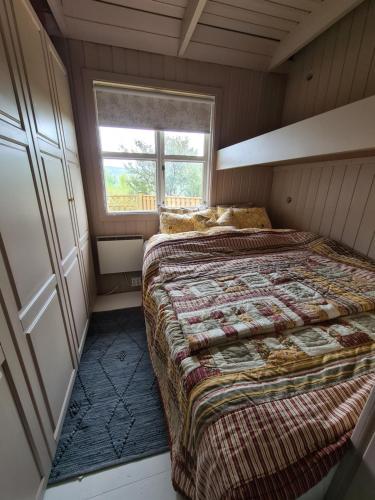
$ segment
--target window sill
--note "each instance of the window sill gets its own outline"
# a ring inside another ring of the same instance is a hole
[[[100,218],[100,222],[115,223],[126,223],[132,221],[158,221],[159,217],[159,213],[157,211],[149,212],[119,212],[109,213],[102,211]]]
[[[148,216],[150,215],[155,216],[159,215],[158,211],[156,210],[154,211],[138,211],[110,212],[106,212],[105,215],[107,217],[115,217],[132,215],[133,216],[139,216],[137,215],[144,216]]]

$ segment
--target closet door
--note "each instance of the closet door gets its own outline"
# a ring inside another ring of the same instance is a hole
[[[39,469],[31,448],[26,434],[24,428],[23,416],[19,411],[19,402],[16,395],[11,375],[9,372],[3,351],[0,345],[0,455],[5,458],[1,461],[0,474],[0,497],[6,499],[29,500],[37,497],[38,492],[42,485],[43,477]]]
[[[85,275],[87,295],[87,300],[89,304],[92,300],[93,292],[93,284],[91,283],[90,276],[93,277],[94,275],[91,250],[90,243],[88,223],[81,173],[79,165],[73,161],[69,161],[68,163],[70,175],[72,193],[74,200],[74,205],[76,217],[77,239],[81,260]]]
[[[51,230],[42,187],[39,167],[32,137],[33,130],[29,117],[34,117],[38,134],[51,144],[58,142],[57,128],[49,90],[45,84],[45,57],[42,40],[43,34],[28,6],[23,0],[7,3],[2,0],[0,14],[2,35],[0,41],[3,62],[0,93],[4,107],[0,112],[0,119],[5,116],[1,131],[0,148],[0,230],[1,240],[0,251],[5,263],[5,270],[1,277],[0,288],[4,291],[4,301],[14,329],[14,339],[20,354],[50,450],[51,455],[55,447],[62,420],[67,393],[74,379],[76,361],[70,335],[70,328],[64,304],[64,295],[54,253]],[[32,96],[32,102],[22,99],[28,87]],[[19,36],[24,50],[21,54],[16,44]],[[26,106],[34,111],[29,115],[26,111]],[[31,57],[35,67],[29,64]],[[25,75],[30,78],[26,84]]]
[[[72,313],[74,327],[76,346],[79,351],[86,331],[88,319],[88,313],[85,299],[84,286],[84,278],[82,275],[79,262],[78,249],[75,238],[72,199],[69,190],[68,179],[64,170],[63,160],[60,158],[54,158],[43,154],[42,158],[48,189],[49,199],[51,205],[56,234],[57,248],[61,268],[67,286],[69,303]]]
[[[65,67],[62,63],[54,48],[51,43],[47,41],[55,83],[57,93],[59,110],[59,115],[61,119],[62,127],[62,132],[63,146],[66,153],[70,153],[71,158],[72,157],[78,162],[78,153],[74,121],[71,100],[69,85],[68,75]]]
[[[86,279],[81,253],[80,241],[77,235],[74,197],[70,181],[70,176],[67,158],[77,163],[78,157],[67,75],[65,68],[31,8],[27,0],[21,0],[15,9],[15,13],[21,45],[23,60],[32,62],[25,64],[30,99],[33,109],[39,109],[41,96],[45,96],[44,110],[48,110],[48,119],[53,122],[48,131],[46,125],[42,130],[36,115],[34,124],[39,146],[37,153],[43,171],[47,205],[53,233],[53,244],[61,278],[63,282],[63,291],[67,308],[67,313],[76,351],[79,355],[82,348],[85,334],[88,325],[89,309]],[[37,59],[39,64],[43,64],[43,71],[38,72],[37,77],[33,75],[37,71],[32,63],[35,51],[39,52]],[[28,39],[33,39],[33,45],[27,43]]]
[[[22,59],[27,75],[27,83],[31,97],[31,108],[37,133],[39,137],[55,145],[59,145],[57,122],[53,106],[51,86],[49,82],[48,73],[47,55],[45,51],[44,40],[44,31],[30,3],[26,0],[18,0],[15,2],[11,2],[17,26],[17,33],[22,49]]]
[[[50,458],[42,432],[32,402],[12,340],[9,323],[1,299],[0,312],[0,446],[1,465],[0,470],[0,497],[6,499],[31,499],[40,498],[40,493],[48,478]],[[3,272],[3,262],[0,260],[0,273]]]
[[[70,241],[71,251],[69,258],[64,263],[64,275],[69,294],[70,302],[79,352],[81,352],[88,324],[89,298],[87,277],[82,250],[84,244],[88,239],[88,229],[86,209],[80,167],[78,161],[78,154],[67,72],[51,43],[47,41],[50,62],[53,78],[60,126],[64,168],[66,179],[65,190],[65,199],[69,201],[71,217],[72,229],[71,235],[73,239]],[[57,230],[60,235],[62,229],[57,226]]]
[[[9,64],[9,54],[6,49],[2,38],[5,34],[4,29],[4,18],[0,14],[0,27],[1,31],[0,44],[0,90],[0,125],[4,131],[6,127],[10,132],[13,131],[22,130],[22,121],[20,109],[17,98],[17,93],[15,90],[12,79],[13,77]],[[0,0],[0,13],[5,14],[5,8],[4,1]],[[8,125],[14,126],[9,128]]]
[[[62,295],[52,264],[40,207],[41,202],[37,195],[34,182],[36,177],[30,152],[27,146],[11,144],[0,141],[0,155],[2,167],[0,171],[0,224],[4,256],[7,262],[8,274],[18,311],[18,316],[22,329],[17,338],[30,376],[34,381],[31,388],[42,396],[46,410],[48,415],[49,427],[48,434],[54,442],[63,406],[66,391],[72,381],[75,370],[73,354],[69,343],[68,328],[62,309]]]

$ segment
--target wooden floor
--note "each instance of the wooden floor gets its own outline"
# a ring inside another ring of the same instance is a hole
[[[120,293],[108,295],[101,295],[97,297],[95,304],[93,308],[93,312],[98,312],[102,311],[119,309],[140,306],[142,302],[141,291],[130,292]]]
[[[48,488],[43,500],[83,500],[93,499],[118,500],[144,500],[148,499],[159,500],[183,500],[182,496],[175,492],[171,483],[171,470],[169,453],[163,454],[116,467],[85,476],[79,480],[70,481]]]
[[[184,500],[184,497],[174,491],[171,481],[171,466],[169,453],[162,454],[108,469],[92,474],[83,476],[78,479],[65,482],[47,489],[43,500],[86,500],[93,499],[118,500]],[[94,308],[94,312],[123,308],[141,306],[141,292],[129,292],[98,297]],[[306,493],[298,500],[319,500],[323,499],[326,491],[334,472],[335,467],[326,477],[311,490]]]

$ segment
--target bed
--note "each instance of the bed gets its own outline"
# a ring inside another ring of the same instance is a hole
[[[285,499],[296,498],[314,486],[335,466],[347,449],[352,431],[375,381],[375,264],[335,242],[311,233],[288,230],[240,230],[224,228],[206,233],[194,232],[155,236],[150,239],[145,252],[143,300],[150,354],[159,385],[169,430],[172,462],[172,480],[175,488],[189,498],[198,500]]]

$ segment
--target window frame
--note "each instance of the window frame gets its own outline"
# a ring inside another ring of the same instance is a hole
[[[210,166],[212,142],[212,128],[210,133],[203,133],[204,137],[204,148],[202,156],[174,155],[166,155],[164,147],[164,136],[165,132],[175,132],[167,130],[154,130],[155,144],[155,153],[137,153],[117,152],[103,151],[100,147],[101,157],[101,171],[103,183],[103,187],[104,209],[107,216],[130,215],[141,214],[141,215],[158,213],[160,207],[165,207],[165,163],[169,161],[179,162],[202,163],[203,167],[202,200],[202,207],[208,206],[209,194],[209,184]],[[155,161],[156,167],[156,210],[120,211],[108,211],[107,194],[104,177],[104,165],[103,160],[107,159]],[[98,124],[98,131],[101,129]]]

